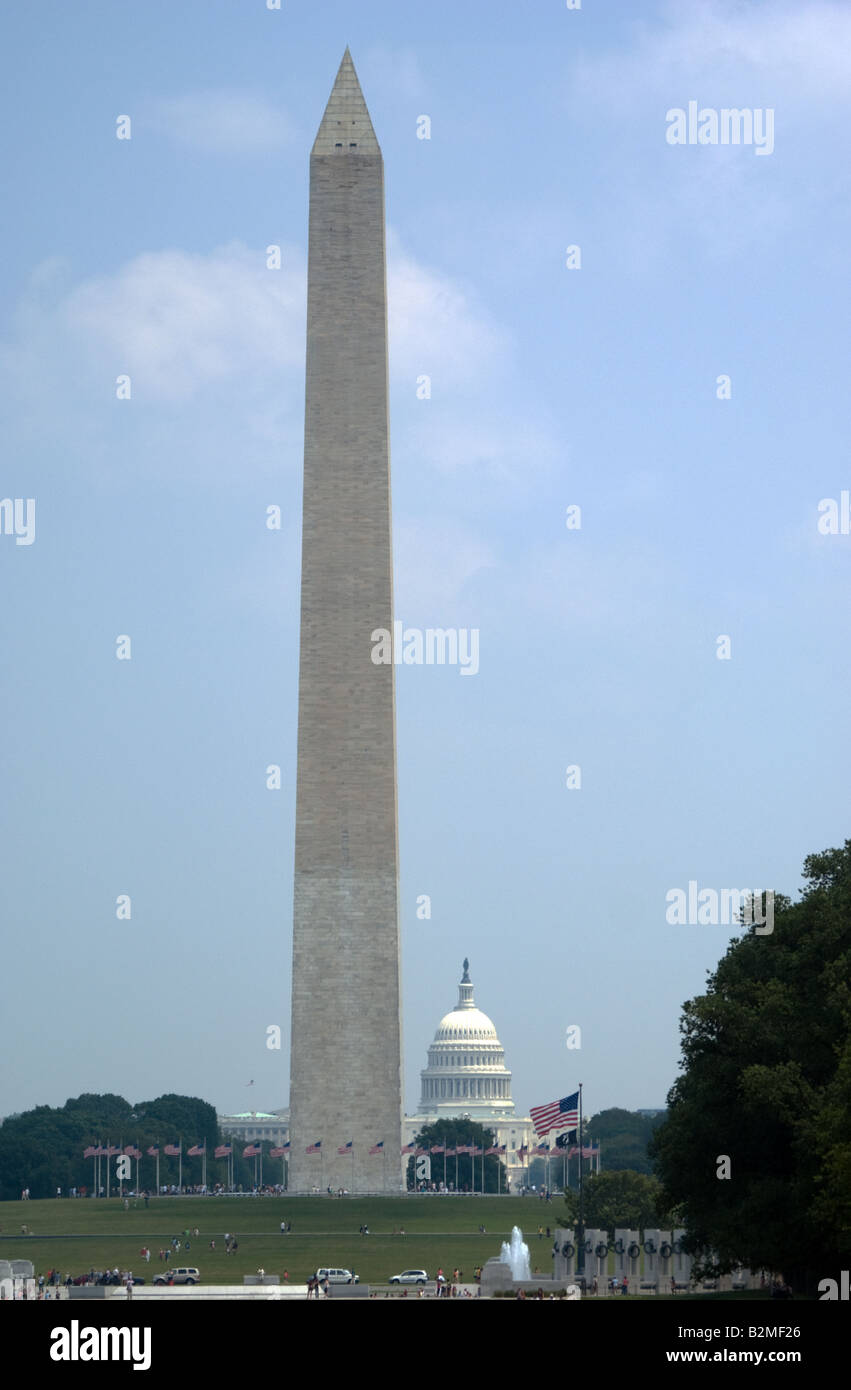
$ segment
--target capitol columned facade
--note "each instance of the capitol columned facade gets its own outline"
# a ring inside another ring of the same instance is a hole
[[[529,1162],[517,1153],[524,1148],[530,1149],[537,1141],[530,1117],[516,1117],[511,1087],[511,1073],[506,1067],[504,1051],[492,1020],[476,1006],[468,963],[465,959],[456,1007],[441,1019],[428,1052],[427,1066],[421,1073],[421,1094],[417,1114],[406,1116],[403,1124],[404,1142],[409,1145],[424,1126],[443,1119],[467,1118],[493,1131],[496,1145],[505,1147],[504,1162],[512,1188],[521,1186]],[[440,1164],[437,1160],[433,1165],[433,1178],[437,1176]]]

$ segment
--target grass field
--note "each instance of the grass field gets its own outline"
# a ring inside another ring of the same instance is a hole
[[[158,1250],[187,1229],[199,1228],[199,1237],[190,1236],[190,1249],[172,1256],[171,1263],[198,1265],[204,1283],[241,1283],[244,1275],[263,1267],[268,1274],[289,1273],[290,1282],[302,1282],[320,1266],[353,1268],[364,1283],[380,1284],[405,1268],[424,1268],[432,1278],[440,1265],[449,1276],[456,1266],[470,1282],[474,1268],[496,1254],[514,1224],[520,1226],[529,1244],[532,1270],[551,1273],[552,1239],[537,1236],[538,1224],[554,1229],[562,1218],[563,1202],[514,1197],[410,1197],[395,1198],[313,1197],[152,1198],[147,1210],[142,1199],[131,1199],[127,1212],[120,1200],[67,1199],[0,1203],[0,1259],[31,1259],[37,1276],[56,1266],[63,1276],[116,1265],[150,1281],[164,1266],[158,1259]],[[237,1254],[225,1256],[224,1232],[237,1235]],[[144,1244],[151,1248],[151,1263],[146,1266],[139,1253]],[[293,1223],[293,1234],[280,1235],[281,1220]],[[358,1235],[362,1224],[369,1226],[369,1237]],[[34,1234],[21,1236],[22,1222]]]

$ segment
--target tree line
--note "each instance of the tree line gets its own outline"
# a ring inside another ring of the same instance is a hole
[[[15,1200],[28,1187],[32,1199],[54,1197],[60,1187],[64,1196],[73,1188],[92,1190],[93,1161],[83,1157],[84,1148],[96,1144],[135,1145],[144,1154],[140,1164],[140,1185],[153,1191],[156,1183],[155,1158],[147,1156],[147,1148],[160,1144],[160,1184],[178,1183],[179,1159],[165,1156],[164,1146],[183,1140],[183,1184],[201,1183],[202,1159],[187,1157],[188,1147],[206,1142],[208,1187],[225,1178],[225,1161],[214,1161],[214,1147],[223,1142],[233,1143],[234,1182],[247,1188],[253,1185],[254,1161],[242,1159],[243,1143],[221,1135],[214,1107],[199,1098],[168,1094],[135,1105],[115,1094],[83,1094],[59,1107],[41,1106],[6,1118],[0,1127],[0,1200]],[[137,1168],[133,1162],[133,1182]],[[270,1174],[276,1161],[271,1160]]]

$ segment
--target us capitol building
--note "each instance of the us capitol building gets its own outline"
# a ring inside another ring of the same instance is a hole
[[[468,962],[465,958],[457,1005],[441,1019],[428,1052],[427,1066],[421,1073],[421,1096],[416,1114],[403,1117],[403,1145],[411,1144],[419,1131],[426,1125],[442,1119],[468,1118],[492,1131],[495,1144],[506,1149],[503,1160],[512,1189],[521,1187],[530,1160],[517,1157],[520,1148],[532,1149],[537,1142],[530,1117],[516,1117],[511,1088],[511,1073],[505,1065],[505,1054],[492,1020],[476,1006]],[[252,1112],[218,1117],[221,1128],[240,1140],[267,1139],[282,1145],[289,1137],[288,1113],[284,1110],[272,1113]],[[439,1181],[443,1172],[439,1156],[432,1161],[432,1180]],[[336,1136],[328,1136],[324,1140],[330,1145]]]
[[[465,958],[456,1007],[441,1019],[429,1048],[427,1066],[421,1073],[421,1097],[416,1116],[406,1116],[403,1122],[404,1143],[410,1144],[423,1126],[439,1120],[467,1117],[493,1131],[496,1145],[505,1146],[504,1162],[512,1188],[519,1188],[529,1161],[517,1158],[520,1147],[531,1148],[537,1142],[531,1118],[516,1118],[511,1089],[511,1073],[505,1065],[505,1054],[492,1020],[476,1006],[468,962]],[[442,1172],[439,1158],[433,1160],[432,1175],[436,1181]]]

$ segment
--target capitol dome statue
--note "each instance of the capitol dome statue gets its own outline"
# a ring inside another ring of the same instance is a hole
[[[441,1019],[428,1052],[428,1064],[421,1074],[421,1097],[417,1113],[436,1119],[464,1116],[486,1125],[514,1116],[515,1108],[511,1091],[511,1072],[506,1068],[504,1051],[492,1020],[476,1007],[469,972],[469,961],[464,959],[457,1006]]]

